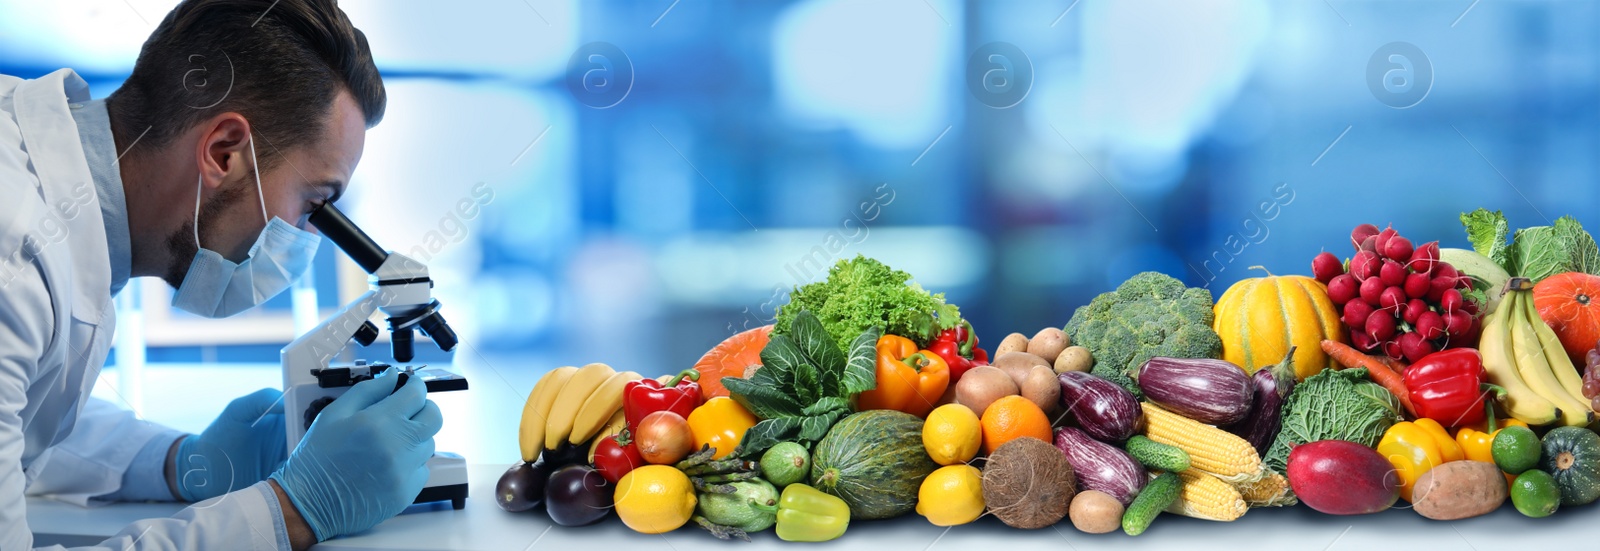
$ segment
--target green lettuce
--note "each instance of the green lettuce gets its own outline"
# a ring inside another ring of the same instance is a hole
[[[874,259],[859,255],[849,261],[841,260],[831,267],[826,280],[797,287],[790,294],[790,302],[778,308],[773,335],[786,335],[796,315],[803,311],[810,311],[816,316],[841,349],[847,349],[856,337],[872,327],[880,329],[885,333],[907,337],[922,345],[929,343],[942,331],[960,325],[961,319],[957,306],[945,303],[943,293],[930,294],[916,283],[907,283],[911,278],[908,273],[893,269]]]
[[[1519,229],[1512,233],[1503,213],[1480,208],[1460,216],[1474,250],[1498,264],[1514,277],[1527,277],[1537,282],[1552,275],[1567,272],[1579,272],[1600,275],[1600,248],[1593,237],[1571,216],[1562,216],[1551,225]],[[1511,234],[1511,241],[1507,241],[1507,234]]]

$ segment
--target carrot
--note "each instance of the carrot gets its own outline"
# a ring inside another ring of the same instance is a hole
[[[1367,369],[1370,378],[1393,394],[1400,402],[1408,414],[1415,416],[1415,411],[1400,373],[1393,370],[1381,359],[1361,352],[1348,345],[1333,340],[1323,340],[1321,344],[1322,349],[1339,364],[1347,367]]]
[[[1401,361],[1390,358],[1386,356],[1375,356],[1376,359],[1398,375],[1403,376],[1408,366]]]

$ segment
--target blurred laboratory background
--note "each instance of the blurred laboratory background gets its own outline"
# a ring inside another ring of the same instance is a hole
[[[1275,273],[1307,273],[1311,256],[1326,248],[1347,255],[1349,229],[1359,223],[1391,224],[1414,240],[1466,246],[1458,214],[1481,206],[1505,211],[1514,227],[1541,225],[1568,213],[1600,230],[1600,4],[1586,1],[1450,1],[932,0],[485,0],[473,2],[346,0],[340,4],[369,40],[390,96],[385,120],[373,129],[343,208],[382,245],[426,261],[462,346],[418,358],[465,372],[473,390],[439,397],[449,420],[438,446],[490,464],[516,459],[515,428],[523,398],[545,369],[597,361],[651,375],[681,370],[733,332],[767,323],[792,286],[820,280],[834,260],[863,254],[881,259],[958,304],[985,341],[1068,321],[1073,309],[1139,270],[1158,270],[1219,292],[1260,266]],[[122,337],[96,391],[151,418],[197,432],[233,396],[281,383],[277,350],[365,287],[364,276],[334,247],[323,244],[312,278],[261,310],[214,323],[169,310],[166,285],[150,279],[122,293]],[[75,68],[103,98],[127,76],[143,39],[174,3],[170,0],[9,0],[0,4],[0,73],[33,78],[63,67]],[[382,344],[347,355],[383,359]]]

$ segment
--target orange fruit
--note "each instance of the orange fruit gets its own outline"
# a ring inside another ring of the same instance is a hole
[[[693,366],[700,374],[699,384],[703,395],[706,399],[721,396],[728,396],[729,392],[720,382],[723,377],[744,377],[747,367],[760,364],[759,354],[768,342],[773,325],[766,325],[735,334],[714,347],[699,359]]]
[[[1013,439],[1024,437],[1033,437],[1049,443],[1052,439],[1051,424],[1045,413],[1033,402],[1017,394],[998,399],[986,408],[981,417],[983,448],[986,455]]]

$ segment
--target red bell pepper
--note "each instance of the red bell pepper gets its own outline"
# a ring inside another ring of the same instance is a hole
[[[635,432],[640,421],[650,414],[659,411],[671,411],[686,419],[703,401],[701,390],[698,384],[699,372],[693,369],[687,369],[664,384],[654,379],[644,379],[628,382],[624,389],[623,406],[627,429],[631,433]]]
[[[1485,413],[1484,399],[1492,394],[1484,389],[1486,375],[1479,352],[1470,348],[1457,348],[1429,354],[1409,366],[1404,373],[1404,383],[1418,416],[1432,419],[1446,426],[1472,425],[1483,421]]]
[[[960,353],[964,356],[970,358],[972,363],[971,367],[989,365],[989,357],[987,351],[977,346],[979,341],[969,322],[963,320],[962,324],[956,328],[956,341],[961,343]]]
[[[968,370],[975,366],[988,365],[988,356],[986,351],[977,347],[978,340],[972,331],[970,323],[964,320],[961,325],[942,331],[926,349],[938,355],[949,366],[951,383],[955,382]]]

